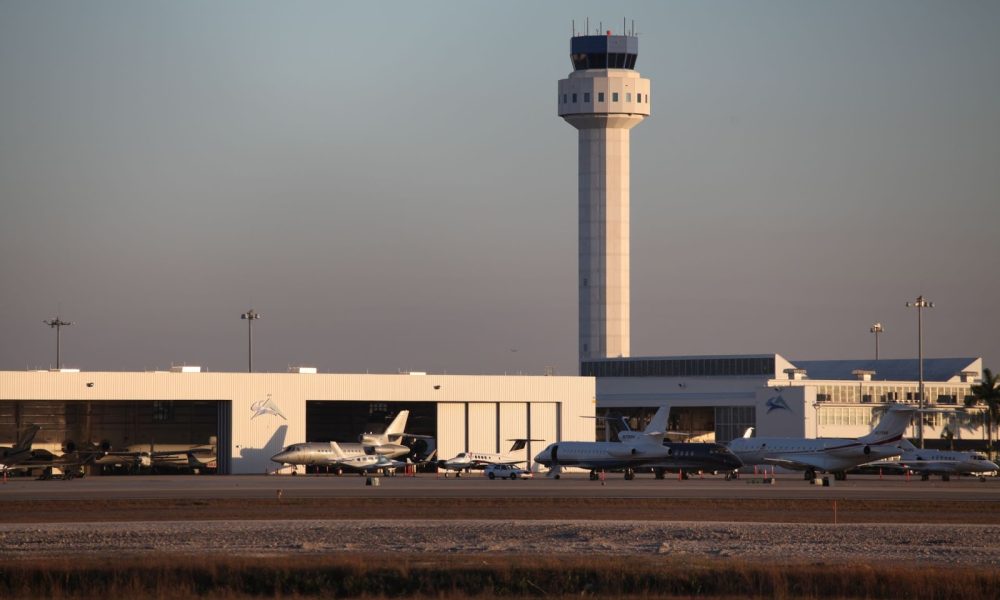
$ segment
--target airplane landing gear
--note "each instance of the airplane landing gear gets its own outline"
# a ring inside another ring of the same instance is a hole
[[[591,481],[596,480],[598,479],[598,475],[596,471],[597,470],[591,470],[589,474],[589,478]]]
[[[655,479],[661,480],[665,478],[665,470],[661,468],[656,468],[658,469],[654,469],[654,473]]]
[[[632,480],[635,478],[635,474],[634,469],[630,468],[626,468],[624,474],[624,479],[627,480]]]
[[[816,473],[814,469],[810,468],[809,468],[805,470],[804,478],[805,480],[810,481],[814,480],[816,477]]]
[[[836,471],[838,472],[834,472],[834,479],[837,481],[843,481],[847,479],[847,475],[846,472],[842,471]]]

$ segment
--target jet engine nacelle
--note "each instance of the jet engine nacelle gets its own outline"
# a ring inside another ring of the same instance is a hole
[[[70,439],[66,439],[62,444],[61,448],[63,453],[70,454],[77,451],[99,453],[108,453],[111,449],[111,444],[109,440],[103,440],[97,444],[90,442],[82,442],[79,444]]]
[[[388,456],[392,455],[394,456],[398,456],[402,454],[408,454],[410,450],[407,446],[396,444],[382,444],[374,447],[377,454]]]
[[[150,455],[146,454],[143,454],[136,458],[138,458],[137,462],[141,467],[148,468],[152,466],[152,459]]]
[[[621,448],[613,448],[608,451],[611,456],[617,458],[627,458],[635,456],[639,454],[639,450],[635,447],[625,446]]]
[[[871,448],[869,445],[865,445],[863,449],[863,453],[867,456],[871,454]]]

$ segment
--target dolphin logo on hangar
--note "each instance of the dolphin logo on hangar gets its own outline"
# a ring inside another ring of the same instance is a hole
[[[792,413],[791,409],[786,402],[780,395],[775,397],[769,398],[766,403],[767,409],[766,414],[770,414],[773,410],[787,410]]]
[[[278,416],[287,421],[287,419],[273,401],[269,393],[265,399],[256,401],[251,405],[250,409],[253,413],[250,420],[262,415],[270,414]]]

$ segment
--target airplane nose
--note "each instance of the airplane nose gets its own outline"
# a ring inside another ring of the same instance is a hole
[[[272,456],[270,460],[274,462],[280,463],[284,463],[286,458],[288,458],[288,452],[282,451]]]

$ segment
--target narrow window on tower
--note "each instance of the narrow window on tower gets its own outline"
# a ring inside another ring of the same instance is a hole
[[[626,93],[626,102],[629,102],[629,104],[632,100],[632,94],[630,93]]]
[[[590,103],[591,101],[591,97],[590,93],[585,92],[584,95],[584,102],[586,103]]]
[[[564,104],[567,103],[567,94],[563,94],[562,101]]]
[[[599,92],[598,95],[598,102],[604,103],[603,102],[605,101],[604,94],[603,92]]]
[[[572,103],[577,103],[577,95],[578,94],[574,93],[572,95]]]
[[[619,100],[619,93],[617,92],[613,92],[612,95],[612,102],[618,102]]]

